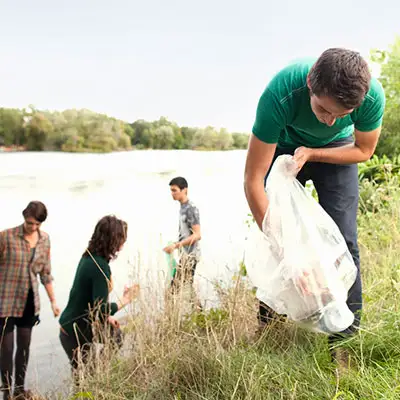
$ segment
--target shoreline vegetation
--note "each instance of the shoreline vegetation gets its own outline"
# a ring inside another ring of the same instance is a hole
[[[137,151],[141,150],[145,151],[146,150],[150,151],[153,150],[181,150],[202,151],[209,152],[241,150],[246,150],[247,147],[239,148],[231,148],[222,150],[220,149],[211,149],[203,147],[194,148],[190,149],[160,149],[148,148],[136,147],[132,146],[128,148],[118,148],[112,151],[103,151],[99,150],[95,151],[90,149],[83,149],[79,151],[74,150],[70,151],[66,150],[56,150],[52,149],[36,150],[30,150],[24,146],[0,146],[0,153],[13,153],[40,152],[51,152],[74,153],[102,153],[104,154],[122,152]]]
[[[61,399],[77,398],[82,394],[97,400],[121,399],[166,400],[205,399],[209,400],[320,399],[348,400],[363,399],[398,399],[400,392],[400,273],[397,248],[400,244],[400,189],[398,185],[388,186],[387,181],[381,181],[376,191],[386,188],[373,207],[361,207],[359,215],[359,237],[364,287],[364,305],[362,317],[362,330],[342,344],[351,353],[351,369],[339,374],[330,358],[326,335],[309,332],[284,319],[272,323],[261,336],[257,334],[257,302],[244,268],[237,268],[228,286],[214,285],[220,300],[219,308],[197,311],[190,300],[192,296],[189,288],[172,297],[167,298],[162,310],[154,310],[154,294],[150,291],[142,294],[133,310],[121,319],[125,334],[124,349],[119,352],[112,351],[111,342],[106,340],[103,353],[93,352],[91,361],[81,371],[79,385],[67,397],[46,397]],[[362,186],[371,181],[364,176],[359,178]],[[379,173],[370,177],[375,182],[379,181]]]
[[[79,110],[71,109],[60,112],[56,111],[37,110],[32,106],[23,109],[9,108],[0,108],[0,152],[31,151],[47,151],[107,153],[111,152],[149,149],[178,150],[190,150],[219,151],[239,149],[246,149],[248,141],[249,134],[236,132],[231,133],[223,128],[219,129],[209,126],[203,128],[180,126],[164,117],[154,121],[137,120],[131,124],[108,116],[84,109]]]

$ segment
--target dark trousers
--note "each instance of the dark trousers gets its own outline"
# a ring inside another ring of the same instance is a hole
[[[14,384],[14,397],[24,392],[25,379],[29,358],[31,338],[33,326],[39,323],[39,316],[35,315],[34,298],[33,290],[31,288],[28,293],[26,304],[22,317],[4,317],[0,318],[0,372],[2,384],[2,391],[4,391],[4,399],[11,399],[13,370],[15,379]],[[14,332],[16,330],[16,351],[14,359]]]
[[[75,335],[71,335],[60,329],[59,338],[62,346],[70,362],[70,364],[73,370],[77,370],[79,363],[79,359],[78,352],[80,352],[81,360],[84,364],[86,363],[91,345],[91,342],[79,343]]]
[[[70,335],[64,331],[65,330],[60,329],[59,338],[62,346],[70,362],[73,371],[77,370],[80,361],[84,364],[88,361],[88,358],[92,344],[92,342],[88,341],[79,341],[75,335]],[[110,330],[112,343],[111,344],[118,348],[122,346],[123,337],[122,332],[119,328],[117,329],[110,326]],[[79,352],[80,354],[80,360],[79,358]]]
[[[335,222],[343,235],[358,271],[356,281],[350,289],[348,295],[347,304],[349,308],[354,314],[355,318],[353,325],[340,334],[336,334],[329,337],[330,342],[352,333],[359,327],[362,307],[362,285],[360,273],[360,258],[357,240],[357,218],[359,191],[358,180],[358,169],[357,164],[342,165],[323,163],[310,162],[305,164],[298,174],[297,179],[304,185],[308,180],[312,180],[318,195],[320,204]],[[276,314],[264,303],[260,302],[258,318],[260,322],[265,323],[276,317]],[[289,149],[277,148],[273,161],[279,156],[285,154],[289,154],[293,155],[295,149]],[[331,144],[325,147],[339,147],[353,142],[351,138],[331,143]]]
[[[193,284],[196,268],[198,261],[197,257],[191,254],[182,253],[182,254],[178,263],[175,274],[171,281],[171,288],[173,292],[178,291],[182,285],[188,283]]]

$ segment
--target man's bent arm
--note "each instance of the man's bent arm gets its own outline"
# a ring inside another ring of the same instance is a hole
[[[277,144],[271,144],[263,142],[257,138],[254,134],[251,134],[249,142],[245,167],[244,182],[244,189],[248,204],[254,218],[259,228],[262,229],[262,223],[268,207],[268,200],[264,188],[264,179],[271,165]]]
[[[190,246],[194,244],[196,242],[200,240],[201,240],[201,236],[200,225],[198,224],[192,226],[192,230],[193,232],[190,236],[183,240],[179,242],[175,243],[175,248],[180,248],[184,246]]]
[[[381,132],[381,127],[369,132],[362,132],[355,130],[355,143],[340,147],[331,148],[311,149],[310,156],[308,161],[338,164],[352,164],[366,161],[371,158],[374,152]]]

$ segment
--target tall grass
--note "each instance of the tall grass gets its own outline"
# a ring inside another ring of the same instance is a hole
[[[371,213],[359,214],[359,239],[362,261],[364,308],[360,332],[344,343],[355,359],[355,367],[346,374],[338,375],[331,361],[325,336],[307,332],[288,322],[278,321],[269,327],[260,338],[256,333],[257,300],[239,276],[228,291],[221,291],[221,308],[206,312],[182,311],[181,305],[188,304],[187,290],[180,293],[177,298],[168,298],[163,313],[155,312],[151,304],[140,304],[141,313],[128,317],[124,350],[120,353],[106,352],[94,359],[84,372],[78,391],[89,393],[95,400],[140,399],[152,400],[183,399],[203,400],[224,399],[251,400],[288,399],[400,399],[400,261],[399,257],[400,239],[400,197],[398,191],[392,195],[390,203]]]

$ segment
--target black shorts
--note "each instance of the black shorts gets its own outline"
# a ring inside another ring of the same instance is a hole
[[[26,304],[23,315],[22,317],[4,317],[0,318],[0,336],[4,333],[8,333],[13,331],[15,326],[22,328],[31,328],[36,325],[40,322],[39,316],[35,315],[34,306],[34,300],[33,289],[29,289],[28,295]]]

